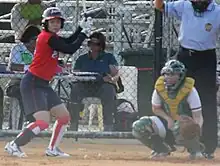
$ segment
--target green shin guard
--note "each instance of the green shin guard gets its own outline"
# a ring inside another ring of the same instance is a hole
[[[149,136],[145,135],[147,136],[138,137],[137,139],[146,146],[151,149],[155,151],[155,152],[162,153],[169,153],[170,151],[170,150],[169,146],[165,143],[164,142],[162,138],[160,136],[156,135]]]

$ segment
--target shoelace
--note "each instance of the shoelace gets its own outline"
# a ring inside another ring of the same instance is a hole
[[[56,148],[57,152],[61,153],[65,153],[63,152],[58,148]]]
[[[16,147],[16,150],[22,153],[23,153],[20,148],[19,146],[18,146],[13,142],[11,145]]]

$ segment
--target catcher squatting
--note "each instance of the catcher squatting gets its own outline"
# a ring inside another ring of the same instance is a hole
[[[189,154],[189,159],[194,159],[202,157],[202,151],[204,148],[200,142],[200,136],[201,130],[203,123],[202,111],[200,98],[197,91],[194,86],[195,80],[185,75],[186,69],[184,65],[180,62],[176,60],[169,60],[161,70],[161,75],[156,82],[154,91],[152,95],[152,111],[157,116],[145,116],[134,122],[132,132],[135,138],[142,142],[146,146],[153,150],[150,158],[166,157],[176,150],[175,145],[177,136],[180,136],[184,146],[187,150]]]

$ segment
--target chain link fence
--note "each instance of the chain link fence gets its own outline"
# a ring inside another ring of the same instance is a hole
[[[115,102],[111,103],[116,106],[116,110],[112,111],[113,117],[112,125],[114,129],[105,137],[131,137],[131,126],[132,118],[136,118],[137,114],[142,115],[146,114],[146,103],[150,109],[150,96],[152,92],[153,84],[152,80],[153,58],[152,50],[154,46],[153,40],[154,24],[154,11],[152,1],[108,0],[99,1],[63,0],[44,1],[40,4],[31,5],[29,2],[33,1],[37,2],[39,0],[6,0],[8,1],[0,0],[1,15],[0,18],[0,50],[1,54],[0,77],[1,75],[0,83],[1,87],[0,92],[0,119],[2,129],[4,129],[1,134],[14,135],[24,126],[25,118],[22,111],[23,107],[19,90],[19,82],[23,75],[19,73],[25,68],[19,64],[25,65],[25,55],[32,55],[33,51],[29,46],[30,43],[21,43],[19,37],[24,33],[25,27],[31,24],[37,25],[41,29],[41,17],[43,10],[51,6],[56,6],[62,11],[66,20],[63,28],[58,34],[63,37],[68,37],[76,30],[79,25],[79,21],[85,16],[93,18],[93,23],[92,32],[100,32],[104,34],[106,38],[106,51],[113,54],[119,64],[119,71],[122,82],[124,86],[124,91],[115,95]],[[68,127],[69,132],[74,131],[72,136],[93,137],[104,136],[100,131],[104,131],[105,123],[103,104],[102,100],[95,93],[94,96],[85,96],[81,103],[83,104],[79,112],[74,113],[75,126]],[[61,98],[66,105],[70,112],[74,112],[70,95],[73,82],[71,77],[58,74],[52,82],[51,80],[51,85]],[[82,55],[88,53],[87,41],[85,41],[77,52],[72,56],[60,53],[59,59],[65,62],[65,66],[69,68],[65,72],[73,72],[73,68],[77,59]],[[9,94],[9,86],[14,83],[18,91]],[[10,68],[9,65],[12,61],[19,68],[19,72]],[[11,51],[16,47],[20,48],[15,52]],[[12,59],[12,54],[16,54],[15,59]],[[80,79],[74,81],[80,83]],[[130,123],[126,122],[130,119]]]
[[[27,0],[1,0],[0,10],[0,51],[1,55],[0,60],[0,83],[1,87],[0,92],[0,127],[5,130],[1,134],[14,135],[24,126],[25,119],[21,110],[23,109],[21,98],[19,95],[8,95],[9,88],[9,83],[17,82],[22,76],[15,71],[8,72],[9,69],[10,55],[16,46],[23,47],[18,38],[24,33],[24,28],[31,24],[37,25],[41,29],[41,15],[44,10],[51,6],[56,6],[62,11],[66,20],[63,28],[58,35],[65,37],[69,36],[79,27],[79,22],[85,15],[93,18],[94,25],[91,32],[100,32],[104,34],[106,38],[106,51],[113,54],[119,64],[119,70],[124,88],[123,92],[116,94],[115,99],[116,110],[113,114],[114,118],[112,124],[117,127],[109,134],[103,136],[104,126],[102,100],[96,96],[95,91],[93,96],[83,98],[79,113],[73,110],[70,95],[73,81],[69,78],[61,75],[57,76],[51,83],[51,85],[61,98],[66,105],[70,112],[74,112],[74,121],[78,123],[74,126],[67,128],[70,132],[68,136],[91,137],[131,137],[131,133],[125,133],[124,131],[131,131],[129,127],[131,123],[125,123],[125,117],[133,121],[132,117],[127,116],[134,112],[141,116],[151,113],[150,99],[153,87],[153,76],[154,60],[153,56],[154,42],[154,30],[155,13],[152,1],[108,0],[99,1],[61,0],[44,1],[40,5],[30,5]],[[162,47],[165,52],[163,61],[177,54],[179,47],[178,40],[179,26],[180,22],[174,18],[169,18],[163,15],[163,28]],[[85,41],[77,52],[73,56],[60,54],[60,60],[64,61],[69,72],[72,72],[74,66],[77,59],[82,55],[88,53],[87,41]],[[24,59],[18,56],[18,59],[14,59],[15,64],[24,64]],[[219,59],[220,51],[219,41],[217,44],[217,54]],[[15,55],[20,55],[28,52],[21,52],[19,48]],[[118,112],[126,112],[126,114],[122,114]],[[116,115],[119,119],[117,121]]]

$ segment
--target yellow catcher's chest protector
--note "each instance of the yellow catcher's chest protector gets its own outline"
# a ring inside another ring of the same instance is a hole
[[[168,92],[165,87],[164,81],[164,77],[162,76],[160,76],[156,82],[155,87],[155,88],[160,96],[161,96],[165,103],[168,105],[169,109],[170,116],[175,120],[178,120],[179,115],[178,114],[178,109],[179,105],[187,95],[191,92],[193,87],[194,87],[195,81],[194,79],[187,77],[185,78],[184,83],[180,89],[178,91],[175,97],[173,98],[169,97]]]

